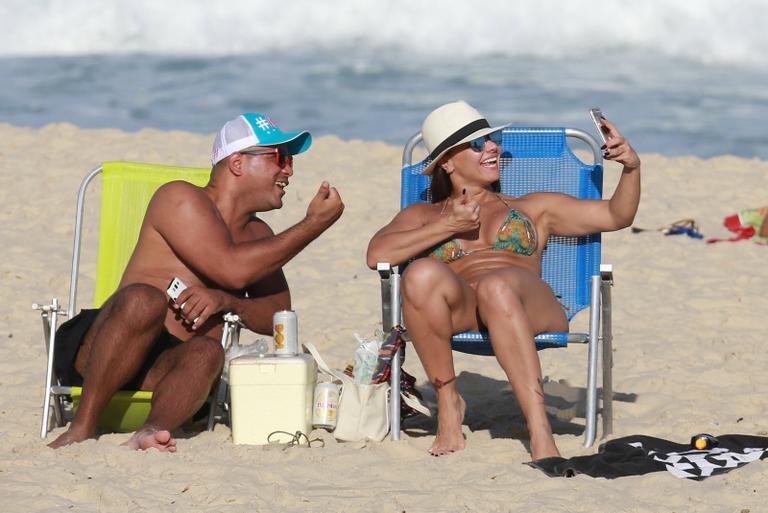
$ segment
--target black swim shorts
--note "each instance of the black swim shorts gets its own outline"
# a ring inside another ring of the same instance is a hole
[[[82,386],[83,378],[75,368],[75,359],[86,334],[99,314],[100,309],[84,309],[78,314],[61,325],[56,332],[56,337],[54,355],[54,371],[63,386]],[[164,351],[180,345],[183,341],[163,330],[158,337],[143,366],[132,380],[123,387],[130,389],[138,389],[141,381],[146,373]]]

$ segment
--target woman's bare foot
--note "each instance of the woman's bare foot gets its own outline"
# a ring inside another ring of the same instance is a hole
[[[539,426],[538,428],[532,427],[529,423],[530,442],[531,456],[533,461],[540,459],[551,457],[561,457],[554,440],[549,422],[545,420],[545,425]]]
[[[135,432],[132,436],[124,445],[134,450],[145,450],[150,448],[154,448],[162,452],[174,452],[177,450],[176,445],[176,440],[172,437],[170,432],[166,430],[159,430],[149,427],[144,428]]]
[[[74,428],[70,425],[69,429],[58,437],[47,446],[56,449],[68,445],[81,442],[94,437],[92,433],[85,432]]]
[[[451,390],[442,389],[438,391],[438,428],[436,437],[428,452],[434,456],[441,456],[462,450],[466,447],[466,442],[461,430],[461,426],[465,415],[466,405],[462,397],[457,393],[455,389]]]
[[[544,443],[535,442],[531,438],[531,456],[533,461],[550,457],[559,457],[561,456],[551,436],[549,441],[541,441]]]

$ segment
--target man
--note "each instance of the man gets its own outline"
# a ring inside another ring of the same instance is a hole
[[[74,364],[75,379],[82,375],[84,389],[79,409],[67,431],[49,445],[55,448],[95,437],[98,417],[114,393],[125,386],[153,391],[152,409],[145,425],[125,444],[134,449],[156,448],[162,451],[176,451],[176,443],[170,434],[203,405],[220,373],[225,358],[219,341],[223,322],[221,312],[235,311],[251,331],[271,334],[271,319],[276,311],[290,308],[290,293],[281,267],[336,221],[345,208],[336,189],[324,181],[309,205],[304,219],[278,235],[253,214],[279,208],[293,172],[293,155],[306,151],[312,143],[309,132],[284,133],[265,115],[247,113],[226,123],[215,140],[212,155],[213,167],[209,183],[203,188],[181,181],[171,182],[158,189],[149,204],[136,247],[115,294],[97,311],[85,311],[61,327],[67,333],[84,333],[84,337],[77,337],[68,360]],[[172,278],[179,277],[188,287],[173,303],[165,292]]]

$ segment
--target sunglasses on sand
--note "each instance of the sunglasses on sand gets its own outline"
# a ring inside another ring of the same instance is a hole
[[[286,148],[279,147],[275,147],[268,150],[241,151],[237,153],[251,156],[268,155],[275,154],[275,163],[281,170],[287,165],[293,165],[293,155],[289,153]]]
[[[501,131],[498,131],[479,137],[473,140],[469,141],[469,147],[473,152],[479,153],[483,151],[484,147],[486,141],[491,141],[500,146],[502,142],[502,135]]]

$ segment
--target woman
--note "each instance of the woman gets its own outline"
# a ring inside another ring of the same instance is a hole
[[[466,407],[455,386],[455,373],[450,342],[452,334],[487,329],[491,336],[494,353],[511,384],[527,421],[533,460],[559,455],[545,411],[540,365],[533,336],[546,331],[568,331],[568,321],[554,293],[540,277],[542,252],[550,235],[574,236],[621,229],[631,224],[640,199],[640,161],[635,151],[610,122],[603,121],[610,138],[604,148],[604,158],[624,164],[621,178],[610,200],[581,200],[559,193],[533,193],[515,199],[493,191],[499,179],[500,127],[492,128],[479,112],[464,102],[445,104],[428,115],[421,128],[432,162],[423,172],[432,175],[432,203],[415,204],[401,211],[371,239],[366,260],[373,269],[378,261],[401,264],[415,258],[404,273],[401,284],[404,320],[428,378],[436,389],[438,402],[438,431],[429,453],[439,456],[465,448],[461,427]]]

